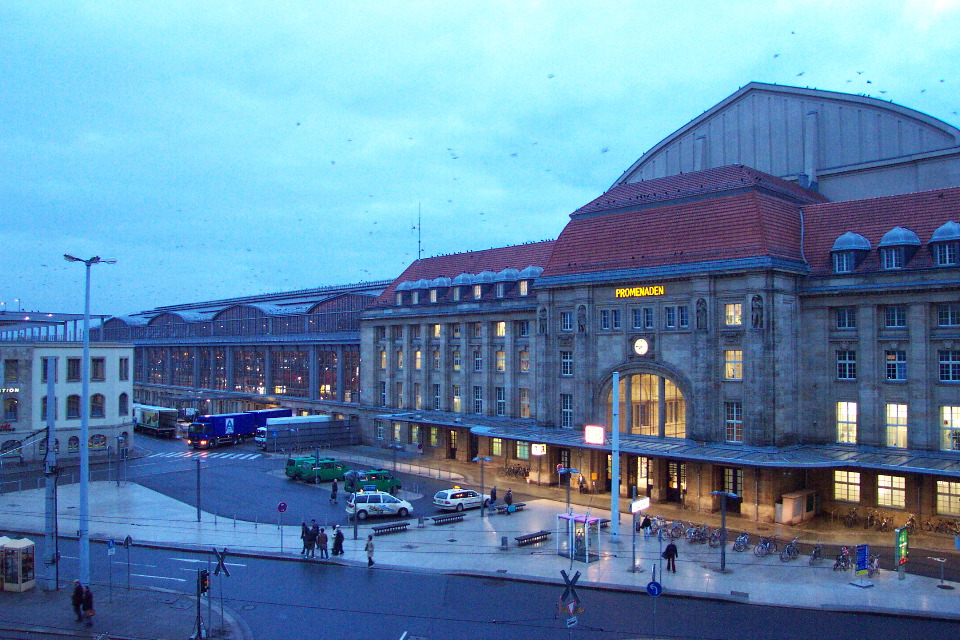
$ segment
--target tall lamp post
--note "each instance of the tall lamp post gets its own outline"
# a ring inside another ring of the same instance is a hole
[[[98,255],[86,260],[64,253],[64,259],[69,262],[80,262],[85,264],[85,292],[84,307],[83,348],[81,366],[81,404],[80,467],[79,542],[79,579],[82,585],[90,585],[89,513],[89,380],[90,376],[89,365],[90,275],[91,266],[98,263],[115,264],[116,259],[102,259]]]
[[[571,475],[580,473],[579,469],[571,467],[563,467],[562,464],[558,464],[557,469],[558,475],[562,476],[566,475],[567,482],[566,483],[566,501],[567,513],[571,514],[572,512],[570,504],[570,495]]]
[[[479,462],[481,469],[481,509],[480,516],[481,518],[485,516],[485,512],[486,502],[483,498],[485,482],[484,481],[484,466],[485,462],[491,462],[492,458],[485,456],[477,456],[472,459],[473,462]]]
[[[727,500],[732,499],[739,500],[741,497],[736,494],[723,491],[712,491],[710,495],[721,496],[721,563],[720,572],[725,573],[725,556],[726,534],[726,528],[725,524],[726,514]]]

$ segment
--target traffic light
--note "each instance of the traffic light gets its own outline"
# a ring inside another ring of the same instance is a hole
[[[204,594],[209,590],[210,586],[210,582],[209,571],[206,569],[201,569],[198,573],[198,591],[200,595]]]

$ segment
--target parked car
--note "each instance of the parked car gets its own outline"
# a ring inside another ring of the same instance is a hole
[[[374,469],[365,471],[350,471],[344,474],[344,490],[349,493],[361,491],[383,491],[394,495],[402,486],[402,482],[390,472],[382,469]]]
[[[373,516],[397,516],[404,518],[412,514],[413,508],[410,502],[397,498],[386,492],[379,491],[351,493],[348,499],[346,509],[347,515],[354,516],[359,520],[363,520]]]
[[[458,512],[466,509],[479,508],[484,505],[488,505],[490,496],[485,494],[482,495],[476,491],[457,487],[439,491],[434,495],[434,505],[441,510],[453,510]]]

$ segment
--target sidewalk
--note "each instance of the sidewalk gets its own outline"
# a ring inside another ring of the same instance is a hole
[[[633,542],[631,517],[621,516],[619,540],[613,540],[608,529],[600,534],[600,560],[586,565],[557,555],[556,533],[546,543],[518,548],[515,536],[557,528],[557,514],[565,512],[565,503],[544,498],[532,498],[523,511],[510,515],[468,513],[462,522],[437,526],[428,521],[420,528],[415,517],[406,531],[376,538],[377,568],[476,574],[562,584],[560,569],[572,569],[583,573],[579,585],[645,591],[655,565],[666,595],[694,595],[757,603],[821,609],[874,611],[959,619],[960,592],[937,589],[938,580],[911,575],[900,581],[895,572],[883,571],[868,589],[850,585],[857,579],[849,572],[833,572],[831,558],[812,568],[804,555],[792,562],[782,563],[778,556],[756,557],[752,552],[734,553],[727,544],[725,573],[719,572],[720,550],[679,540],[678,573],[660,576],[660,541],[636,536],[637,572],[631,572]],[[91,539],[121,539],[131,534],[136,544],[181,548],[228,548],[231,553],[299,559],[299,525],[284,527],[281,553],[281,531],[277,526],[218,519],[207,513],[198,524],[195,508],[131,483],[92,482],[90,493]],[[29,534],[42,545],[44,490],[30,490],[0,496],[5,530]],[[118,619],[137,620],[146,609],[163,611],[158,617],[178,631],[169,637],[182,637],[184,628],[177,612],[182,607],[182,620],[193,620],[188,596],[156,595],[154,602],[132,601],[110,606]],[[55,595],[42,594],[39,589],[27,594],[2,593],[3,600],[29,603],[54,616],[68,616],[67,590]],[[355,540],[351,523],[346,528],[345,559],[336,562],[364,565],[363,543],[375,522],[360,523]],[[60,488],[60,531],[76,530],[77,485]],[[15,618],[34,620],[33,607],[4,607],[0,620]],[[160,631],[151,624],[149,630],[130,628],[129,637],[160,637]],[[232,623],[225,638],[243,638],[243,629]],[[592,507],[590,515],[607,519],[609,512]],[[112,624],[105,615],[97,620],[100,630]],[[760,525],[773,534],[779,529],[772,525]],[[507,538],[507,550],[501,549],[502,538]],[[530,495],[522,486],[514,490]],[[138,596],[150,599],[150,592]],[[575,507],[576,514],[587,509]],[[101,603],[107,594],[99,593]]]

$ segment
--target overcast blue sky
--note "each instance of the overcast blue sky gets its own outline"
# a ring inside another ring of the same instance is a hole
[[[83,268],[63,261],[62,254],[115,257],[117,265],[94,267],[93,313],[122,315],[163,305],[396,277],[417,255],[417,211],[421,210],[423,256],[556,238],[573,210],[600,194],[650,146],[752,80],[872,95],[905,105],[960,127],[960,0],[889,2],[811,1],[641,2],[293,2],[5,0],[0,6],[0,167],[0,242],[4,253],[0,308],[82,312]]]

